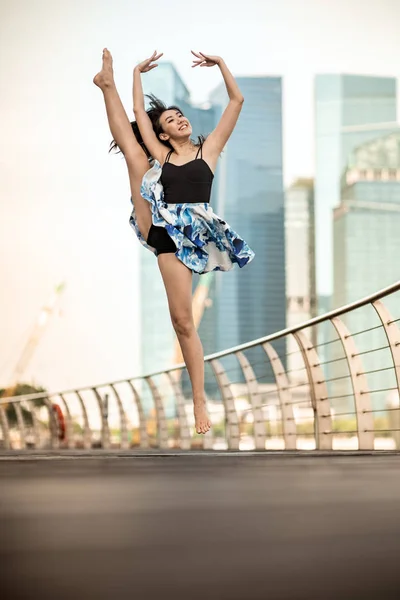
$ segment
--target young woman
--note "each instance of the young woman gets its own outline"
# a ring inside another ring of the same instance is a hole
[[[225,82],[230,100],[216,128],[206,139],[200,136],[198,145],[191,140],[192,127],[178,107],[168,107],[152,96],[150,109],[146,111],[140,75],[156,67],[155,61],[162,55],[155,53],[134,69],[134,110],[136,121],[130,125],[118,96],[112,77],[111,57],[106,50],[103,55],[103,70],[95,77],[95,83],[103,90],[111,132],[116,144],[126,156],[131,185],[133,209],[130,221],[141,243],[156,254],[167,295],[171,319],[179,341],[192,385],[196,433],[206,433],[211,426],[206,407],[204,387],[204,358],[202,346],[193,321],[192,308],[192,272],[204,273],[213,270],[230,270],[236,262],[241,268],[255,256],[252,250],[225,222],[214,214],[209,204],[212,183],[217,160],[233,130],[241,110],[243,98],[233,77],[221,58],[192,53],[197,57],[193,66],[219,66]],[[148,158],[154,159],[152,168],[148,169]],[[141,151],[141,160],[137,160]]]

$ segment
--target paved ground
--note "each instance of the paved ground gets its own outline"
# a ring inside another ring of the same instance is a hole
[[[68,455],[0,455],[0,595],[2,599],[61,599],[98,600],[131,599],[305,600],[388,600],[400,598],[400,456],[371,454],[338,456],[282,454],[159,453],[138,454],[123,452],[96,454],[75,452]]]

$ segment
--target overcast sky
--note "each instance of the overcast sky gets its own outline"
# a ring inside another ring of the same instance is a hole
[[[125,105],[129,111],[132,66],[158,48],[175,65],[192,93],[193,101],[202,102],[221,79],[217,69],[191,69],[190,49],[222,55],[235,75],[282,75],[284,79],[284,174],[286,184],[295,177],[314,175],[313,102],[313,78],[316,73],[338,72],[398,76],[400,71],[400,0],[248,0],[244,4],[230,0],[191,2],[187,0],[140,2],[121,0],[2,0],[0,4],[1,143],[0,158],[1,210],[0,385],[4,384],[41,307],[57,281],[64,279],[67,285],[61,301],[62,315],[53,317],[25,376],[53,389],[89,384],[139,374],[138,349],[138,305],[137,272],[140,247],[128,224],[130,209],[128,182],[123,161],[106,153],[110,139],[101,93],[91,82],[99,68],[102,50],[105,45],[114,53],[116,79]]]

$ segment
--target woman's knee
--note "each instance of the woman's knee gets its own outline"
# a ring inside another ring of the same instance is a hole
[[[194,323],[192,317],[189,313],[184,313],[180,314],[175,312],[171,314],[171,318],[174,329],[178,336],[189,337],[193,332],[195,328]]]

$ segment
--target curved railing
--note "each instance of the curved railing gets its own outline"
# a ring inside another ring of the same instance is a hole
[[[84,388],[0,399],[0,443],[4,449],[33,448],[157,448],[256,450],[335,449],[360,450],[400,448],[400,412],[399,405],[400,383],[400,281],[368,297],[297,326],[209,356],[205,357],[205,379],[208,407],[213,426],[208,434],[201,436],[194,434],[189,378],[184,365],[145,376]]]

